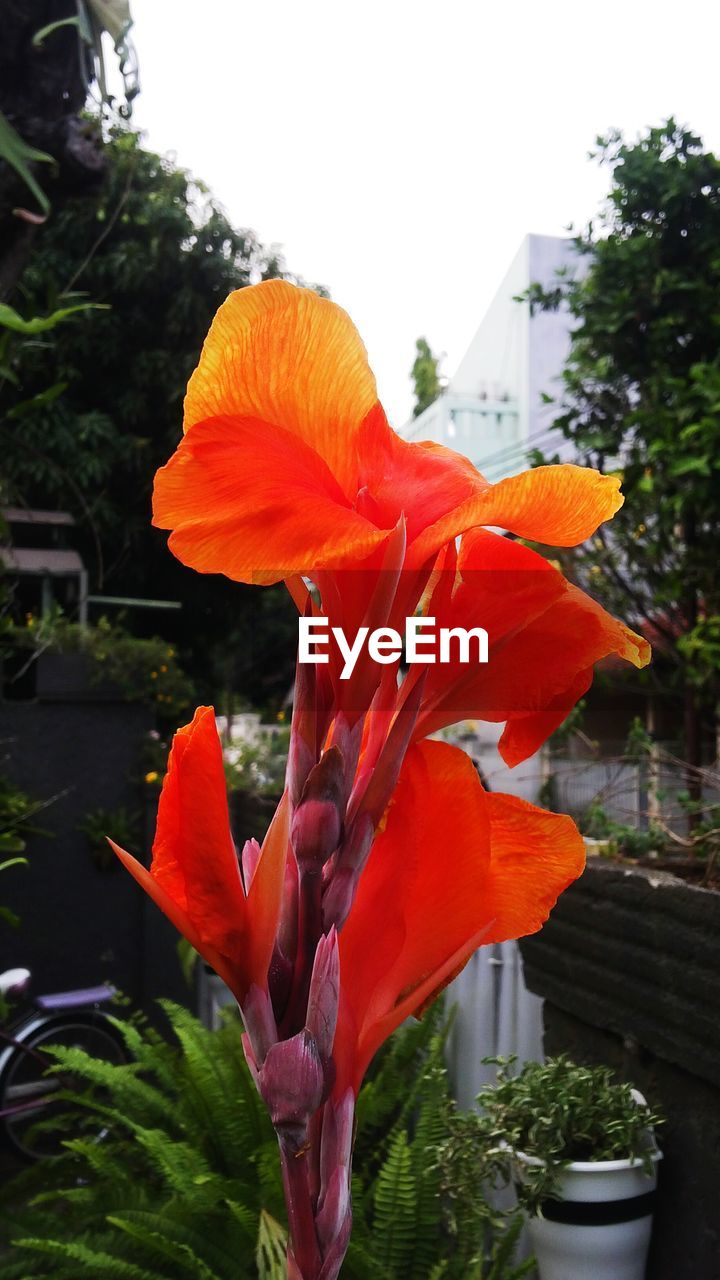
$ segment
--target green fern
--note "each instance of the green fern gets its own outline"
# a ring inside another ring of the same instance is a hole
[[[286,1255],[287,1247],[287,1239],[286,1232],[276,1220],[264,1211],[260,1215],[256,1254],[256,1263],[259,1280],[285,1280],[287,1273]]]
[[[381,1267],[388,1272],[399,1274],[406,1272],[408,1261],[413,1251],[413,1234],[415,1223],[417,1192],[416,1180],[407,1135],[404,1131],[400,1131],[393,1141],[387,1158],[379,1174],[374,1194],[374,1210],[375,1253]]]
[[[199,1280],[285,1280],[286,1229],[276,1138],[242,1055],[239,1021],[231,1017],[218,1031],[208,1031],[185,1009],[163,1002],[171,1033],[167,1037],[138,1020],[115,1021],[134,1060],[117,1066],[99,1062],[74,1049],[56,1048],[56,1072],[71,1076],[77,1088],[58,1092],[63,1112],[42,1123],[65,1134],[64,1154],[22,1174],[5,1189],[0,1221],[3,1280]],[[443,1056],[447,1025],[440,1008],[398,1032],[379,1054],[358,1100],[359,1126],[353,1182],[354,1230],[341,1280],[517,1280],[528,1271],[513,1264],[518,1230],[501,1228],[493,1242],[491,1232],[496,1216],[475,1193],[453,1204],[455,1233],[449,1230],[439,1154],[446,1139],[452,1108]]]

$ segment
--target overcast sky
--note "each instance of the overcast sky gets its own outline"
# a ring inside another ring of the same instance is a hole
[[[597,134],[617,125],[630,135],[673,114],[720,151],[720,94],[718,88],[718,0],[602,0],[488,3],[480,0],[131,0],[142,89],[133,117],[154,149],[169,153],[210,186],[235,224],[253,228],[263,242],[281,244],[289,267],[311,281],[322,282],[351,314],[367,345],[383,401],[396,426],[409,415],[412,402],[409,372],[419,334],[445,355],[444,371],[452,374],[525,233],[563,234],[569,223],[583,224],[593,215],[607,186],[607,174],[586,158]]]

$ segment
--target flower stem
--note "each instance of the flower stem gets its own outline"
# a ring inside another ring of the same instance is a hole
[[[322,1260],[315,1227],[314,1207],[310,1188],[309,1165],[309,1151],[307,1147],[295,1149],[280,1138],[279,1142],[283,1181],[292,1248],[296,1263],[304,1280],[316,1280],[322,1264]]]

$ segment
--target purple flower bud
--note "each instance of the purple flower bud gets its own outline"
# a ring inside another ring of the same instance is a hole
[[[308,1121],[321,1103],[325,1082],[323,1068],[314,1038],[305,1029],[288,1040],[272,1045],[259,1072],[259,1088],[279,1136],[289,1147],[299,1149],[305,1139]]]
[[[357,765],[361,746],[364,722],[364,717],[360,717],[352,727],[344,712],[340,711],[336,716],[333,724],[331,745],[339,748],[343,757],[344,769],[344,798],[346,803],[350,795]]]
[[[340,867],[334,871],[332,877],[324,891],[322,904],[323,922],[323,927],[327,929],[332,926],[339,930],[345,922],[352,906],[359,878],[358,872],[353,867]]]
[[[243,1021],[252,1049],[256,1067],[262,1066],[268,1052],[278,1038],[276,1024],[270,999],[268,992],[253,984],[249,990],[241,1008]]]
[[[292,805],[297,806],[307,778],[317,759],[317,707],[316,668],[311,664],[297,662],[293,699],[293,709],[286,779]],[[312,606],[309,599],[305,615],[312,614]]]
[[[276,942],[273,951],[268,972],[268,987],[274,1013],[277,1023],[281,1022],[286,1009],[292,986],[293,964],[284,954],[280,945]]]
[[[297,947],[298,919],[298,866],[293,850],[289,847],[285,867],[285,877],[282,897],[281,910],[277,939],[281,952],[291,962],[295,955]]]
[[[244,1054],[247,1064],[254,1082],[260,1093],[259,1075],[258,1066],[255,1057],[250,1039],[247,1033],[243,1032],[241,1036],[241,1041]]]
[[[241,866],[246,897],[249,892],[252,881],[261,853],[261,847],[256,839],[252,838],[246,841],[241,854]]]
[[[339,1233],[325,1255],[324,1261],[318,1276],[318,1280],[337,1280],[348,1247],[352,1226],[352,1218],[351,1207],[348,1202],[347,1211]]]
[[[376,827],[393,794],[417,718],[427,675],[425,670],[401,703],[362,796],[354,795],[351,801],[349,815],[353,820],[361,814],[368,814]]]
[[[323,1198],[322,1206],[316,1217],[316,1226],[323,1255],[336,1239],[342,1228],[348,1215],[350,1204],[348,1169],[339,1165],[333,1172]]]
[[[375,833],[375,824],[371,815],[367,813],[360,813],[353,821],[346,834],[338,854],[338,866],[343,867],[351,867],[359,873],[363,868],[372,845]]]
[[[344,808],[344,764],[342,755],[338,747],[331,747],[309,774],[293,819],[291,839],[298,863],[301,867],[318,870],[325,864],[337,847],[340,838]]]
[[[317,946],[310,985],[306,1019],[306,1029],[315,1040],[321,1060],[325,1065],[331,1057],[338,1013],[339,991],[339,950],[336,930],[333,926],[328,934],[321,937]]]
[[[337,1168],[341,1167],[349,1171],[352,1149],[354,1114],[354,1092],[349,1088],[338,1103],[328,1102],[324,1107],[320,1157],[320,1190],[319,1205],[322,1209],[324,1195]]]

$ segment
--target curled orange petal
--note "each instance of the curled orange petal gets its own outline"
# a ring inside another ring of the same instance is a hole
[[[580,543],[593,534],[600,524],[612,517],[623,503],[619,480],[614,476],[604,476],[595,470],[570,464],[558,464],[534,469],[491,485],[479,477],[472,494],[423,532],[418,539],[414,554],[418,560],[432,555],[452,537],[478,526],[496,526],[533,541],[554,546],[572,546]]]
[[[467,717],[508,724],[499,746],[506,763],[515,765],[534,752],[564,719],[590,684],[594,665],[611,654],[642,668],[651,658],[648,642],[615,619],[531,549],[483,530],[474,530],[463,537],[458,562],[460,578],[453,591],[435,591],[436,627],[482,627],[488,632],[488,663],[460,662],[457,648],[452,653],[453,661],[429,667],[416,736],[423,736]]]

